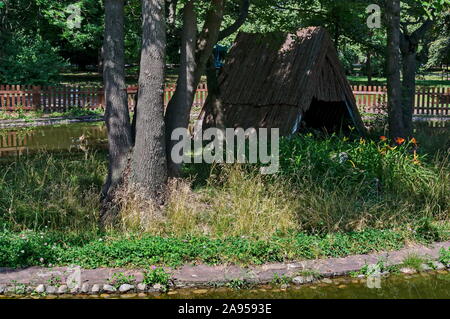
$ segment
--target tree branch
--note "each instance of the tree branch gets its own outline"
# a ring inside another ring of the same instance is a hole
[[[166,7],[166,12],[165,12],[167,20],[167,23],[172,26],[173,25],[175,24],[176,18],[176,9],[178,1],[179,0],[165,0],[166,4],[165,9]]]
[[[233,24],[221,31],[220,32],[218,38],[218,42],[229,36],[235,32],[240,28],[247,18],[248,16],[250,4],[250,0],[242,0],[240,7],[239,14],[238,18],[236,20]]]
[[[421,38],[425,37],[424,36],[427,32],[433,25],[435,22],[434,20],[428,19],[420,26],[420,27],[411,34],[411,38],[416,42],[419,42]]]
[[[420,27],[410,34],[409,35],[406,26],[402,26],[402,29],[400,33],[400,47],[402,52],[406,52],[411,50],[415,50],[415,49],[419,43],[431,27],[434,25],[435,21],[428,18]]]

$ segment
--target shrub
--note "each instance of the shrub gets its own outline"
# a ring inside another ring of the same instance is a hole
[[[144,272],[144,277],[143,282],[144,284],[152,286],[156,284],[160,284],[161,285],[166,289],[168,288],[171,276],[162,268],[153,267],[151,270]]]
[[[0,59],[0,82],[11,84],[19,84],[42,85],[54,84],[58,82],[59,74],[62,68],[66,66],[66,62],[58,55],[57,49],[53,48],[50,43],[38,35],[31,36],[20,33],[15,33],[11,38],[4,40],[2,44],[3,48],[4,54]]]

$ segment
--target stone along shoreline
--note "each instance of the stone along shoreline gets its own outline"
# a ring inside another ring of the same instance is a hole
[[[179,268],[164,268],[171,277],[168,287],[158,283],[151,285],[144,284],[144,269],[99,268],[95,269],[81,269],[77,266],[48,268],[38,267],[32,267],[20,269],[0,268],[0,295],[46,295],[85,294],[90,295],[164,292],[168,289],[212,287],[229,283],[237,280],[257,285],[271,283],[276,278],[287,278],[290,284],[299,285],[319,281],[328,282],[332,277],[347,276],[352,273],[360,271],[364,266],[375,265],[381,261],[387,266],[401,265],[404,259],[412,255],[421,257],[428,262],[422,264],[419,271],[445,271],[450,268],[450,264],[444,265],[438,261],[440,249],[448,249],[450,245],[449,241],[426,246],[418,245],[409,247],[396,251],[376,253],[365,255],[354,255],[342,258],[334,258],[310,260],[287,263],[275,263],[256,266],[244,267],[233,265],[222,265],[216,266],[202,265],[185,265]],[[134,282],[112,285],[109,278],[118,273],[135,278]],[[417,269],[401,267],[399,272],[409,274],[417,272]],[[378,275],[385,276],[390,274],[386,271]],[[366,277],[363,273],[358,277]],[[58,283],[54,282],[58,277]]]

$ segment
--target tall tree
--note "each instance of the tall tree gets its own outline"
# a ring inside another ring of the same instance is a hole
[[[211,110],[213,115],[215,128],[216,127],[223,130],[225,129],[223,104],[222,103],[220,88],[218,81],[217,70],[214,61],[214,57],[211,53],[210,59],[208,62],[206,71],[208,90],[208,96],[206,104],[211,106]],[[234,33],[244,24],[249,14],[250,0],[242,0],[240,5],[238,17],[236,19],[231,25],[220,31],[217,41],[218,43]]]
[[[194,76],[196,67],[195,54],[197,31],[197,16],[195,10],[195,0],[188,0],[185,5],[183,11],[183,28],[181,40],[181,48],[180,67],[177,82],[177,88],[169,104],[166,114],[165,121],[166,121],[167,155],[170,156],[171,149],[175,141],[171,141],[171,134],[173,130],[179,127],[187,127],[189,122],[190,108],[189,103],[192,103],[196,89]],[[176,176],[180,174],[180,169],[179,165],[172,162],[168,156],[168,166],[170,174]]]
[[[400,66],[400,0],[386,0],[387,37],[387,81],[389,129],[391,138],[401,137],[405,137],[405,128],[403,120],[403,115],[401,101],[402,94],[401,89]]]
[[[180,176],[180,167],[171,161],[170,153],[173,145],[178,141],[171,141],[171,134],[173,130],[179,127],[187,128],[191,109],[196,89],[205,71],[208,60],[216,43],[218,38],[223,17],[225,0],[212,0],[205,19],[202,30],[197,39],[195,53],[195,62],[191,57],[193,44],[191,41],[196,31],[196,26],[194,29],[195,17],[195,13],[193,5],[193,1],[188,1],[185,5],[184,22],[186,25],[184,26],[181,62],[179,74],[178,84],[181,85],[175,92],[176,97],[170,101],[165,114],[166,128],[167,158],[169,163],[170,175],[175,176]]]
[[[402,60],[402,80],[403,90],[402,94],[403,120],[405,128],[405,135],[411,137],[413,132],[412,121],[414,106],[416,86],[415,80],[418,67],[419,59],[418,52],[420,44],[424,42],[428,33],[433,27],[437,21],[450,6],[450,0],[427,1],[421,0],[405,0],[402,9],[401,29],[400,44],[400,48]],[[427,47],[426,49],[421,51],[427,51]]]
[[[402,61],[402,105],[404,129],[405,129],[404,135],[411,138],[413,131],[412,122],[415,99],[416,83],[415,81],[417,68],[417,58],[419,43],[424,37],[426,33],[433,25],[433,20],[427,19],[420,27],[413,32],[409,33],[405,24],[403,24],[403,32],[401,32],[400,42],[400,46]]]
[[[102,198],[105,206],[112,200],[116,188],[120,185],[123,180],[123,174],[126,167],[129,153],[132,145],[130,119],[128,110],[125,77],[124,54],[124,0],[105,0],[105,25],[104,48],[104,78],[106,109],[105,114],[105,118],[108,134],[109,164],[107,178],[102,191]],[[105,222],[110,218],[111,210],[105,208],[102,215],[102,221]]]
[[[165,22],[165,0],[142,0],[142,43],[140,65],[138,102],[138,111],[136,121],[136,134],[134,147],[131,159],[129,183],[140,189],[149,198],[160,203],[165,190],[167,179],[166,145],[165,140],[163,98],[165,74],[166,35]]]
[[[401,57],[400,61],[394,63],[399,63],[402,72],[401,87],[401,98],[397,107],[393,107],[389,115],[389,120],[391,128],[391,135],[405,138],[413,136],[413,113],[415,100],[416,82],[416,77],[419,61],[419,48],[422,43],[426,41],[431,42],[426,36],[436,22],[438,16],[448,9],[450,4],[449,0],[426,1],[422,0],[406,0],[404,1],[399,1],[401,5],[399,23],[398,29],[399,37],[399,48]],[[389,40],[389,35],[392,30],[392,21],[388,21],[388,46],[390,45]],[[386,1],[386,8],[389,17],[389,12],[392,8],[390,1]],[[423,48],[421,55],[427,52],[427,48]],[[397,104],[396,95],[392,104]],[[393,56],[389,52],[388,57],[392,60]],[[392,65],[388,62],[391,67]]]

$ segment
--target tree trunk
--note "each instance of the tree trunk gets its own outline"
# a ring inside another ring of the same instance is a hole
[[[137,108],[138,102],[138,93],[136,93],[134,97],[134,112],[131,124],[131,125],[132,145],[134,146],[136,138],[136,126],[138,110]]]
[[[123,179],[123,172],[127,164],[128,155],[131,147],[131,134],[130,119],[127,104],[127,97],[125,79],[124,56],[124,0],[105,0],[105,30],[104,53],[104,78],[106,109],[105,114],[105,118],[108,134],[109,162],[108,173],[107,178],[102,190],[102,199],[105,204],[109,203],[113,196],[114,191]]]
[[[367,52],[366,70],[368,80],[368,84],[369,86],[372,85],[372,62],[371,64],[372,59],[372,55],[370,51]]]
[[[337,50],[338,48],[339,50],[339,43],[340,33],[339,26],[336,22],[334,36],[334,44]]]
[[[405,129],[403,123],[401,100],[400,60],[400,0],[387,0],[386,8],[387,10],[387,80],[388,106],[388,115],[389,129],[391,138],[401,137],[405,137]]]
[[[131,160],[130,175],[130,183],[139,188],[146,196],[160,204],[165,190],[167,179],[167,167],[165,147],[163,97],[165,74],[165,56],[166,40],[164,12],[164,6],[165,0],[142,0],[142,44],[140,65],[138,101],[136,124],[136,135],[135,144]]]
[[[170,101],[166,112],[166,124],[168,128],[166,131],[166,142],[168,146],[167,154],[171,154],[171,145],[174,144],[170,141],[172,130],[181,126],[187,128],[192,105],[197,87],[205,71],[206,65],[213,48],[217,41],[223,17],[224,7],[224,0],[212,0],[211,6],[207,13],[205,21],[202,30],[197,40],[195,56],[195,67],[180,66],[180,72],[186,72],[186,77],[193,81],[186,88],[182,88],[185,92],[179,97]],[[179,167],[172,162],[169,155],[168,160],[171,171],[171,175],[179,175]],[[192,21],[188,19],[189,24],[192,29]],[[189,31],[185,31],[184,36]],[[179,77],[184,77],[180,73]]]
[[[416,89],[415,81],[418,58],[417,54],[419,43],[424,37],[429,29],[433,26],[434,22],[433,20],[427,19],[420,27],[410,34],[408,34],[407,27],[404,27],[400,40],[400,49],[402,57],[403,84],[402,99],[403,122],[404,128],[404,137],[412,137],[413,133],[413,124],[412,120],[413,116],[415,95],[415,87]]]
[[[215,128],[216,127],[224,130],[226,128],[224,111],[222,102],[220,94],[220,87],[218,81],[218,73],[215,67],[214,61],[214,57],[215,56],[211,55],[207,65],[206,72],[207,78],[208,92],[208,96],[207,101],[204,103],[210,107],[211,107],[211,113],[213,116]],[[250,0],[242,0],[239,12],[239,15],[235,22],[223,30],[220,31],[218,38],[218,42],[229,36],[238,30],[247,19],[250,5]]]
[[[211,107],[211,114],[213,115],[215,127],[224,130],[226,128],[224,116],[224,112],[221,98],[220,89],[218,82],[217,71],[215,67],[214,61],[214,57],[212,54],[208,63],[207,72],[206,70],[207,76],[208,94],[207,101],[204,103]]]
[[[191,106],[196,90],[195,80],[194,76],[196,67],[195,54],[197,31],[197,19],[194,4],[194,0],[190,0],[185,4],[183,16],[183,30],[181,42],[181,50],[180,67],[177,82],[177,88],[167,107],[165,119],[166,127],[166,138],[168,165],[169,175],[176,177],[181,175],[181,165],[172,162],[170,155],[172,147],[179,141],[171,141],[171,135],[172,131],[179,127],[188,128]]]
[[[201,79],[201,77],[205,72],[206,66],[212,52],[214,46],[217,42],[222,22],[223,21],[224,5],[225,0],[212,0],[211,7],[208,11],[202,31],[199,37],[197,42],[196,59],[197,67],[195,71],[195,87],[197,87]]]
[[[402,53],[403,81],[402,82],[403,86],[402,93],[403,122],[405,131],[405,137],[412,137],[413,133],[413,127],[412,123],[413,119],[414,104],[416,84],[415,85],[416,67],[416,52],[408,52]]]

